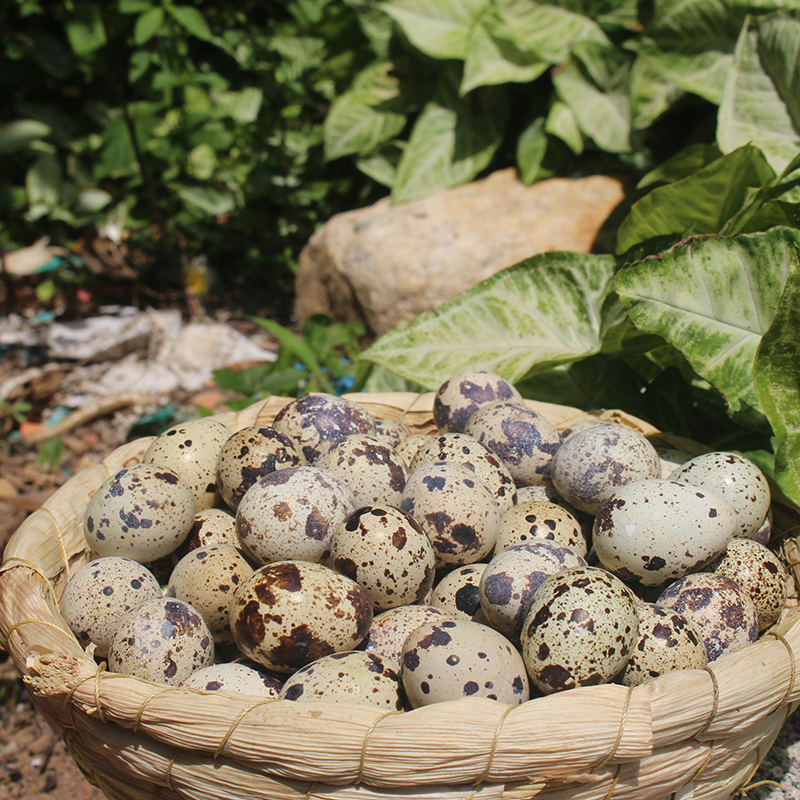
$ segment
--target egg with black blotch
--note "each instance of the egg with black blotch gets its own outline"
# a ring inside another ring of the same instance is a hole
[[[447,612],[457,619],[479,621],[483,620],[483,614],[480,604],[480,582],[487,563],[479,562],[457,568],[446,573],[440,577],[434,586],[429,602],[431,606]]]
[[[479,407],[496,401],[511,400],[520,403],[524,402],[521,395],[514,385],[499,375],[485,370],[466,370],[453,375],[442,383],[435,393],[433,405],[433,418],[439,432],[463,432],[470,417]]]
[[[516,505],[502,516],[494,551],[495,556],[508,546],[538,539],[551,541],[567,546],[583,557],[587,556],[588,548],[586,537],[577,518],[556,503],[531,501]]]
[[[230,691],[242,694],[266,698],[279,699],[283,682],[263,669],[237,662],[224,662],[210,665],[200,669],[193,673],[181,683],[181,688],[191,688],[206,691]]]

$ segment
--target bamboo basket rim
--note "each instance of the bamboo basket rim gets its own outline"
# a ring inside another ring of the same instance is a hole
[[[102,462],[74,476],[25,521],[8,542],[0,571],[0,645],[10,653],[39,710],[62,735],[83,772],[113,798],[122,798],[251,797],[279,800],[310,797],[469,800],[476,798],[660,798],[682,789],[686,797],[727,797],[749,781],[783,724],[800,702],[800,615],[792,610],[757,642],[712,662],[707,669],[670,673],[631,689],[613,683],[535,698],[517,707],[470,697],[400,713],[341,703],[296,703],[160,685],[107,671],[82,649],[58,613],[58,598],[71,573],[89,558],[82,530],[83,511],[97,486],[124,466],[139,462],[153,437],[145,437],[113,450]],[[411,433],[432,432],[433,393],[344,394],[378,417],[402,422]],[[562,430],[589,416],[614,421],[643,433],[656,443],[682,446],[694,455],[709,448],[664,434],[642,420],[618,410],[587,412],[565,406],[525,401]],[[256,424],[268,424],[291,398],[272,397],[237,411],[212,416],[233,430]],[[779,551],[797,584],[800,549],[792,535],[780,539]],[[799,516],[795,508],[779,507],[778,527],[793,534]]]

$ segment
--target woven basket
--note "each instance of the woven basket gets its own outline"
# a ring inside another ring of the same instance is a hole
[[[0,573],[0,639],[28,686],[37,709],[63,737],[82,772],[112,800],[179,800],[297,800],[324,798],[335,800],[480,800],[538,798],[573,800],[613,798],[727,798],[747,784],[800,697],[797,661],[800,650],[800,617],[791,611],[756,643],[712,663],[708,669],[674,672],[632,689],[614,684],[580,688],[511,706],[480,698],[468,698],[401,713],[357,705],[264,700],[228,692],[201,692],[165,686],[110,672],[86,655],[58,613],[58,600],[70,575],[91,558],[83,536],[83,516],[91,495],[109,475],[140,460],[151,439],[141,439],[114,450],[105,460],[74,477],[24,522],[7,545]],[[351,395],[376,416],[402,421],[413,432],[432,432],[432,394]],[[791,602],[796,605],[797,521],[791,510],[775,504],[775,524],[781,535],[776,546],[792,572]],[[239,412],[216,416],[233,430],[252,424],[268,424],[289,399],[275,397]],[[581,411],[548,404],[529,403],[562,430],[585,416]],[[617,411],[605,415],[658,440],[659,433],[646,423]]]

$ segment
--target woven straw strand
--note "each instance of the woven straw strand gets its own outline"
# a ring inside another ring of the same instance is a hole
[[[490,774],[497,748],[502,727],[509,715],[517,706],[509,705],[503,713],[497,723],[485,770],[483,772],[475,782],[476,787],[480,787],[481,784],[484,783]]]
[[[365,763],[367,747],[372,734],[380,723],[389,716],[393,716],[403,712],[397,711],[390,711],[385,714],[374,721],[365,734],[360,756],[357,777],[354,783],[358,784],[362,782],[365,768]]]
[[[257,707],[269,704],[275,702],[275,698],[271,698],[251,704],[243,710],[229,727],[227,731],[221,739],[219,744],[213,753],[212,758],[216,759],[220,756],[235,730],[248,714]]]
[[[794,691],[797,672],[797,665],[794,653],[790,645],[783,635],[776,632],[769,632],[765,635],[778,640],[784,645],[788,653],[790,661],[790,679],[788,688],[781,701],[776,708],[780,707],[787,704]]]
[[[615,756],[623,736],[625,724],[630,706],[633,687],[628,687],[628,691],[624,703],[621,715],[618,731],[614,742],[610,751],[593,769],[600,769],[607,765]]]
[[[707,731],[713,722],[717,713],[719,702],[720,693],[718,680],[712,668],[706,667],[705,671],[711,679],[713,688],[713,702],[712,709],[704,725],[695,734],[695,738],[699,737]]]

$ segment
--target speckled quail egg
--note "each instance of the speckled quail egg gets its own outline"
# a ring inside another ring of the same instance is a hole
[[[454,375],[442,383],[435,394],[433,406],[433,417],[439,432],[463,432],[466,424],[471,415],[481,406],[495,401],[508,400],[523,402],[520,392],[509,382],[500,376],[490,372],[477,370],[468,370]]]
[[[280,470],[261,477],[243,496],[236,513],[236,523],[241,545],[245,553],[259,565],[278,560],[296,559],[319,562],[328,556],[333,531],[356,509],[355,495],[346,483],[330,472],[309,465]]]
[[[460,567],[445,574],[435,585],[429,602],[431,606],[451,614],[455,619],[470,620],[480,622],[486,620],[480,605],[480,582],[487,563],[476,563]]]
[[[764,545],[767,545],[771,540],[773,529],[773,519],[772,508],[771,508],[761,526],[751,538],[752,540]]]
[[[655,449],[646,437],[636,431],[617,425],[605,425],[584,430],[572,436],[558,448],[551,463],[551,476],[554,486],[560,495],[579,510],[592,514],[596,514],[603,500],[622,486],[634,481],[661,477],[661,464]]]
[[[309,465],[313,465],[321,453],[324,445],[353,434],[375,435],[375,421],[366,409],[356,403],[341,397],[325,394],[311,394],[293,401],[283,408],[276,416],[272,426],[290,437]]]
[[[365,651],[379,656],[385,664],[399,673],[403,644],[412,631],[424,623],[452,619],[452,615],[443,610],[425,605],[410,604],[389,609],[376,615],[365,638],[360,647]]]
[[[184,688],[193,688],[205,691],[230,691],[260,697],[279,699],[282,681],[260,668],[240,663],[229,662],[214,664],[200,669],[193,673],[180,684]]]
[[[248,426],[233,433],[222,446],[215,466],[215,479],[217,488],[223,501],[231,510],[235,511],[245,492],[262,476],[287,467],[304,465],[305,461],[296,448],[294,442],[285,434],[270,426]]]
[[[402,511],[392,507],[367,506],[357,510],[336,528],[331,539],[330,562],[334,569],[358,583],[367,594],[375,610],[382,611],[396,606],[424,602],[433,586],[435,574],[435,552],[429,539],[417,522]]]
[[[92,560],[74,573],[67,584],[59,604],[61,614],[83,647],[95,644],[95,655],[105,657],[115,630],[127,613],[151,599],[161,596],[161,587],[152,573],[141,564],[131,559],[111,556]]]
[[[410,466],[411,473],[424,464],[436,462],[455,463],[469,468],[481,479],[492,492],[502,513],[514,505],[516,498],[516,486],[510,472],[495,455],[473,437],[463,433],[445,433],[431,438],[418,449]]]
[[[579,522],[575,517],[563,508],[553,503],[532,501],[516,505],[502,516],[494,549],[495,555],[511,545],[538,539],[550,540],[568,547],[584,558],[588,550],[586,538]]]
[[[656,446],[656,450],[661,462],[661,478],[669,479],[673,472],[689,460],[692,456],[687,452],[674,447],[660,446]]]
[[[587,566],[579,566],[566,569],[547,579],[536,592],[521,632],[522,655],[532,682],[545,694],[612,681],[624,667],[638,638],[638,620],[635,595],[619,579],[601,569]]]
[[[212,545],[191,551],[178,562],[169,579],[167,595],[186,601],[202,615],[211,630],[216,645],[234,641],[230,630],[229,609],[231,599],[239,585],[252,574],[253,568],[237,550],[229,545]]]
[[[194,672],[213,663],[215,651],[212,634],[202,616],[186,602],[176,599],[159,597],[146,602],[126,616],[115,632],[109,649],[108,666],[110,671],[129,674],[142,679],[175,686],[179,685]]]
[[[480,604],[490,624],[513,641],[518,640],[529,609],[536,592],[547,578],[569,567],[586,566],[586,561],[569,547],[541,539],[509,546],[491,560],[483,572],[479,586]]]
[[[179,551],[181,556],[192,550],[209,545],[226,544],[238,548],[239,542],[234,516],[224,509],[213,508],[198,512],[195,516],[193,524],[189,534]]]
[[[508,469],[517,485],[545,485],[551,483],[550,466],[553,456],[562,443],[562,437],[553,424],[535,410],[520,403],[501,401],[482,406],[471,416],[465,427],[465,432],[473,436],[495,454]]]
[[[173,552],[189,535],[195,516],[195,499],[191,490],[174,470],[150,464],[138,464],[123,469],[106,480],[96,491],[89,502],[85,518],[84,531],[87,542],[92,551],[102,556],[118,555],[146,563],[153,562]]]
[[[767,547],[751,539],[735,538],[728,544],[725,553],[708,566],[708,571],[729,576],[752,598],[758,612],[759,632],[763,632],[778,620],[786,604],[788,573],[782,562],[774,552]]]
[[[588,416],[577,421],[571,424],[562,431],[562,438],[565,440],[585,430],[596,427],[611,425],[617,425],[618,423],[610,420],[606,420],[593,416]]]
[[[581,511],[562,498],[552,486],[517,486],[517,504],[520,505],[526,502],[548,502],[559,506],[573,516],[580,524],[585,536],[590,537],[595,516]]]
[[[603,566],[624,580],[648,587],[660,587],[691,572],[697,572],[724,551],[734,534],[736,522],[735,514],[725,501],[707,491],[686,483],[661,479],[650,479],[625,485],[603,502],[595,518],[593,542],[596,553]]]
[[[357,651],[333,653],[306,665],[287,678],[281,692],[281,699],[302,702],[312,702],[317,701],[375,706],[388,710],[399,711],[403,710],[398,673],[376,654]]]
[[[430,440],[432,436],[428,434],[411,434],[404,438],[395,446],[395,450],[403,459],[409,467],[418,449]]]
[[[394,448],[404,439],[409,435],[408,431],[398,422],[380,418],[375,418],[375,436],[384,443]]]
[[[469,469],[453,463],[435,462],[420,467],[411,474],[405,488],[400,505],[401,509],[416,520],[431,540],[435,551],[437,568],[459,566],[479,561],[491,552],[496,539],[501,515],[497,502],[491,490]]]
[[[658,605],[679,611],[695,624],[704,642],[709,663],[729,652],[733,652],[756,640],[758,636],[758,615],[755,605],[747,593],[733,580],[725,575],[706,572],[699,572],[680,578],[665,589],[656,601]]]
[[[399,506],[408,475],[408,468],[403,458],[391,447],[373,436],[356,433],[332,444],[317,460],[315,466],[333,473],[347,483],[355,494],[357,507],[372,505],[382,505]]]
[[[219,498],[216,485],[216,464],[219,453],[224,443],[231,436],[231,430],[219,421],[211,418],[200,418],[180,423],[169,428],[154,439],[147,448],[143,457],[143,462],[169,468],[176,472],[191,490],[195,498],[196,512],[216,506]]]
[[[425,623],[410,634],[403,647],[401,678],[409,703],[415,708],[435,703],[470,697],[484,697],[512,705],[521,704],[530,698],[529,684],[524,665],[519,653],[503,635],[491,628],[475,622],[463,620]]]
[[[692,458],[672,473],[671,478],[706,489],[726,501],[737,515],[737,536],[750,538],[757,532],[763,523],[769,510],[771,499],[770,489],[764,474],[752,461],[736,454],[727,452],[712,452]]]
[[[272,563],[258,569],[236,590],[230,609],[231,627],[236,644],[249,659],[277,673],[292,673],[309,663],[330,653],[354,649],[366,636],[373,618],[373,611],[366,592],[355,582],[327,567],[313,562],[284,560]]]
[[[671,671],[686,669],[704,669],[707,664],[706,650],[701,636],[695,625],[687,617],[673,609],[667,609],[652,603],[638,602],[636,606],[638,617],[638,639],[621,677],[621,682],[627,686],[635,686]]]

